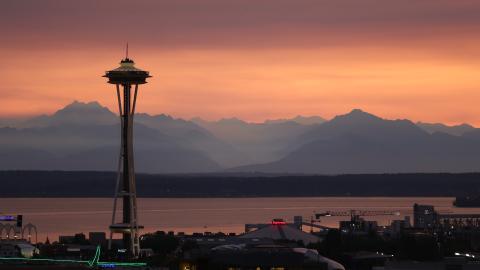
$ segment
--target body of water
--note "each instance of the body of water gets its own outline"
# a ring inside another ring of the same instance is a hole
[[[232,232],[239,233],[243,232],[245,223],[268,223],[274,218],[282,218],[292,223],[294,215],[302,215],[307,222],[316,212],[335,211],[346,211],[352,209],[381,211],[396,210],[400,211],[400,216],[385,215],[365,217],[370,220],[376,220],[382,225],[386,225],[395,219],[402,219],[406,215],[412,215],[412,207],[414,203],[434,205],[437,210],[442,213],[480,213],[480,208],[456,208],[452,206],[453,198],[424,198],[410,197],[406,198],[366,197],[320,197],[310,198],[301,197],[297,198],[138,198],[140,224],[145,226],[145,231],[154,231],[159,230],[191,233],[196,232]],[[24,218],[24,224],[31,222],[38,227],[39,241],[44,241],[48,235],[50,240],[57,240],[59,235],[70,235],[81,232],[87,234],[92,231],[107,231],[111,218],[113,199],[103,198],[1,198],[0,203],[0,213],[13,215],[22,214]],[[338,220],[349,220],[345,217],[323,217],[320,224],[325,226],[338,227]]]

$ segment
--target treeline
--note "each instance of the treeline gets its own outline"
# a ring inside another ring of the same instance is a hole
[[[139,197],[260,197],[331,196],[461,196],[469,194],[480,194],[480,173],[444,174],[373,174],[328,176],[324,175],[277,175],[255,174],[197,174],[169,175],[137,174],[137,192]],[[116,178],[115,172],[65,171],[0,171],[0,197],[112,197],[114,190]]]

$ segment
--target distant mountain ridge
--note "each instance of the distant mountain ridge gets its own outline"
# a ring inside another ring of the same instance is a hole
[[[387,120],[355,108],[348,114],[337,116],[328,121],[318,116],[299,116],[289,119],[266,120],[262,123],[250,123],[237,118],[222,119],[217,121],[207,121],[197,118],[190,120],[178,119],[165,114],[151,115],[144,113],[136,113],[134,131],[136,167],[138,172],[151,173],[166,173],[231,172],[299,173],[304,174],[385,173],[450,172],[475,172],[480,170],[480,130],[468,125],[449,126],[441,124],[415,123],[408,120]],[[0,120],[0,170],[116,170],[119,151],[119,116],[97,102],[74,102],[52,114],[19,120],[5,119]]]
[[[480,170],[480,133],[461,136],[454,136],[444,133],[438,133],[430,134],[408,120],[385,120],[360,110],[354,110],[348,114],[339,116],[301,135],[289,154],[280,160],[268,163],[234,168],[229,171],[242,172],[291,173],[324,174],[392,173],[443,172],[472,172]]]
[[[450,126],[440,123],[431,123],[417,122],[416,124],[423,129],[429,133],[440,132],[446,133],[451,135],[460,136],[466,133],[475,129],[476,128],[471,125],[467,124],[463,124]]]
[[[53,126],[64,125],[90,125],[93,123],[97,125],[112,125],[118,123],[118,117],[107,108],[102,106],[96,101],[84,103],[84,102],[75,101],[65,107],[57,111],[52,116],[44,115],[38,116],[19,123],[18,127],[24,128]]]
[[[181,119],[175,119],[172,117],[164,114],[152,116],[144,113],[140,113],[135,116],[136,122],[157,130],[172,137],[180,139],[189,144],[194,148],[208,154],[211,158],[224,167],[228,167],[250,163],[249,162],[248,158],[240,151],[226,142],[216,137],[209,131],[198,125],[193,122]]]
[[[116,170],[119,151],[119,132],[120,128],[118,116],[96,102],[84,103],[76,101],[50,116],[43,115],[18,123],[18,128],[0,128],[0,169],[47,170]],[[183,132],[187,133],[194,128],[209,134],[198,126],[182,125],[175,120],[167,117],[161,126],[168,126],[169,134],[153,127],[155,121],[148,121],[148,117],[139,114],[135,120],[134,136],[136,165],[137,171],[151,173],[174,172],[204,172],[221,170],[222,166],[208,154],[194,147],[194,143],[179,135]]]

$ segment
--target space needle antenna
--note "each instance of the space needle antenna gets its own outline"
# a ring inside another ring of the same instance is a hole
[[[126,59],[128,59],[128,41],[126,44]]]

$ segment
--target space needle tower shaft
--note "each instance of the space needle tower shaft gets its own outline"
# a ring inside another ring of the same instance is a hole
[[[144,227],[138,224],[134,162],[133,143],[133,121],[139,85],[147,83],[146,79],[150,77],[149,72],[139,69],[134,66],[134,61],[128,57],[128,46],[127,44],[126,57],[120,61],[120,67],[106,72],[104,77],[108,78],[108,83],[115,85],[121,126],[121,142],[114,202],[110,232],[109,248],[112,249],[112,242],[113,234],[118,233],[123,234],[123,248],[129,257],[138,257],[140,252],[139,231]],[[117,202],[120,198],[121,203],[122,215],[121,220],[117,220],[117,209],[119,206]]]

